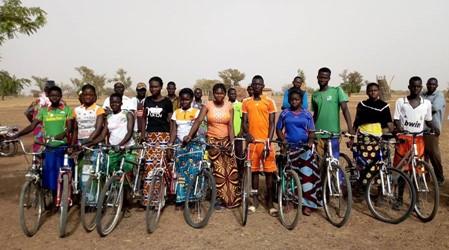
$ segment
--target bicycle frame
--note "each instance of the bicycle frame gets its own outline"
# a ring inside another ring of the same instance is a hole
[[[73,175],[71,167],[69,165],[68,160],[68,156],[67,151],[64,155],[64,160],[63,167],[59,169],[58,182],[56,198],[56,206],[59,207],[61,202],[61,195],[62,195],[61,191],[63,183],[63,175],[67,175],[68,177],[69,185],[68,196],[69,202],[69,206],[73,206],[72,194],[77,194],[79,191],[77,187],[78,183],[78,169],[79,168],[75,167],[75,181],[72,180]]]

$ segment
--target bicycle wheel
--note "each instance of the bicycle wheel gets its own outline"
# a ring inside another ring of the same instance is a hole
[[[96,224],[95,222],[97,209],[98,200],[100,193],[100,185],[99,180],[95,177],[89,177],[88,181],[85,184],[82,191],[80,212],[81,222],[84,228],[88,232],[94,231]]]
[[[408,176],[398,169],[392,168],[388,168],[385,172],[378,171],[369,181],[366,187],[365,198],[369,209],[375,218],[388,223],[397,224],[405,220],[409,216],[413,209],[413,204],[415,204],[415,191]],[[398,187],[403,185],[403,188]]]
[[[147,233],[153,233],[157,228],[158,223],[160,218],[161,211],[164,206],[165,201],[166,187],[165,181],[162,174],[155,174],[152,179],[149,189],[148,196],[148,202],[145,214],[146,218]]]
[[[5,143],[0,143],[0,151],[1,155],[8,157],[13,156],[17,153],[18,149],[18,143],[15,141],[11,142]]]
[[[68,176],[67,174],[63,174],[62,193],[61,192],[60,208],[59,229],[59,237],[63,237],[65,236],[65,232],[67,221],[67,216],[69,204],[69,183]]]
[[[21,190],[19,201],[19,216],[20,224],[21,228],[25,235],[29,237],[33,236],[37,231],[39,229],[44,208],[43,194],[42,189],[39,183],[33,180],[27,180],[24,184]]]
[[[439,202],[439,188],[435,173],[433,169],[427,162],[423,161],[418,161],[415,167],[416,171],[416,178],[414,182],[413,181],[416,191],[416,203],[414,209],[418,218],[424,222],[428,222],[432,220],[435,216],[438,210]]]
[[[188,224],[194,228],[202,228],[207,225],[209,219],[214,211],[214,207],[216,199],[216,190],[215,181],[212,175],[209,170],[206,168],[194,176],[191,183],[188,187],[186,194],[186,199],[184,209],[184,216],[185,220]]]
[[[340,227],[346,224],[349,219],[351,211],[352,201],[352,195],[350,183],[349,179],[346,175],[343,169],[338,165],[332,164],[328,170],[326,170],[325,176],[323,184],[323,202],[325,213],[327,217],[331,224],[335,226]]]
[[[245,162],[241,183],[242,201],[241,207],[242,221],[242,226],[245,226],[247,222],[249,203],[249,201],[252,187],[251,186],[251,166],[249,162]]]
[[[282,224],[289,230],[291,230],[295,228],[298,222],[299,215],[302,208],[302,189],[298,174],[292,170],[287,170],[285,174],[285,182],[279,184],[278,189],[278,194],[279,216]]]
[[[111,233],[115,228],[121,218],[123,214],[122,208],[123,204],[123,188],[124,176],[111,176],[108,180],[101,191],[97,206],[96,219],[96,226],[98,234],[103,237]]]

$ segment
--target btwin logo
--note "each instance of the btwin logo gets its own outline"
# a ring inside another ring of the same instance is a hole
[[[420,128],[421,127],[421,123],[419,122],[411,122],[405,121],[405,126],[417,128]]]

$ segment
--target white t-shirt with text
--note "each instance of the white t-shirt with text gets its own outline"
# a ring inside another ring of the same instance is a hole
[[[420,103],[415,109],[411,106],[406,96],[397,100],[395,105],[394,120],[399,120],[404,130],[415,133],[423,131],[425,121],[432,121],[432,113],[431,109],[432,107],[431,102],[421,97],[420,99]]]

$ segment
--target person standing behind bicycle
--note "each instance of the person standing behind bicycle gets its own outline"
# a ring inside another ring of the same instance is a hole
[[[302,94],[299,88],[291,88],[288,93],[289,107],[283,110],[279,117],[276,128],[276,133],[279,139],[281,139],[284,144],[288,144],[293,151],[298,148],[302,144],[308,144],[311,148],[315,140],[313,131],[315,130],[312,114],[302,107]],[[300,157],[292,156],[297,159],[291,165],[298,168],[301,181],[303,196],[302,205],[303,203],[303,214],[308,216],[321,205],[320,196],[321,198],[321,187],[320,172],[311,149],[310,149],[298,155]]]
[[[444,96],[441,91],[437,91],[438,84],[438,80],[433,77],[428,79],[426,86],[427,86],[427,92],[423,93],[423,97],[431,102],[432,108],[432,122],[434,126],[438,128],[441,134],[443,122],[443,117],[445,113],[445,109],[446,103]],[[435,171],[438,183],[441,186],[444,182],[444,177],[440,151],[439,144],[439,136],[435,135],[424,135],[425,149],[425,155],[430,161]]]
[[[258,190],[259,186],[259,172],[262,166],[265,175],[266,187],[266,205],[271,216],[277,216],[278,211],[274,208],[273,201],[274,188],[273,183],[276,171],[275,154],[274,148],[271,143],[274,134],[275,126],[275,118],[276,108],[274,100],[262,94],[264,87],[264,80],[262,76],[258,75],[253,77],[251,85],[253,89],[253,96],[243,100],[242,108],[243,116],[243,131],[246,136],[249,143],[249,151],[252,169],[252,190]],[[257,191],[253,198],[253,203],[248,209],[254,213],[258,205]],[[261,141],[264,143],[256,143]]]
[[[328,85],[331,75],[331,69],[324,67],[319,69],[317,78],[319,87],[319,90],[314,92],[311,100],[314,120],[316,129],[320,129],[336,133],[340,133],[340,108],[347,124],[348,131],[350,134],[354,134],[352,127],[351,118],[347,104],[348,102],[348,97],[342,89],[341,87],[329,87]],[[340,154],[340,145],[339,138],[331,138],[333,157],[338,159]],[[317,153],[324,156],[324,148],[325,142],[320,138],[326,138],[321,134],[318,138]]]
[[[207,117],[207,142],[213,146],[208,149],[209,158],[213,169],[213,174],[215,178],[217,191],[217,203],[215,207],[218,211],[224,208],[222,207],[233,208],[239,206],[241,202],[241,197],[239,188],[238,173],[235,158],[231,150],[234,137],[233,124],[233,109],[231,104],[224,99],[226,95],[226,89],[223,83],[218,83],[213,86],[213,101],[208,101],[203,107],[198,117],[189,133],[184,139],[184,143],[188,143],[192,139],[205,117]],[[223,151],[223,147],[230,150]],[[218,148],[213,148],[214,144]]]
[[[373,170],[365,168],[372,162],[377,160],[379,156],[379,149],[380,151],[379,140],[386,128],[389,132],[393,132],[393,126],[389,104],[379,99],[379,85],[375,82],[367,84],[366,89],[367,99],[358,103],[356,110],[356,113],[354,121],[353,128],[357,133],[357,154],[360,154],[362,161],[357,160],[358,167],[362,169],[360,183],[365,186],[368,182],[366,175],[369,170],[372,177],[378,170]]]
[[[302,95],[301,97],[302,101],[302,105],[301,107],[306,110],[308,109],[308,105],[307,92],[300,89],[303,83],[303,79],[299,76],[296,76],[293,80],[292,84],[293,86],[285,91],[284,93],[281,110],[287,109],[290,107],[289,100],[289,96],[288,94],[291,89],[295,88],[299,89],[299,90]]]
[[[173,111],[173,105],[169,98],[161,95],[161,91],[163,87],[163,82],[160,77],[154,76],[149,81],[149,87],[151,94],[151,96],[146,97],[144,105],[145,111],[144,113],[145,121],[144,131],[140,131],[148,144],[153,145],[166,146],[170,139],[170,121]],[[147,206],[148,200],[148,190],[151,183],[150,173],[159,162],[163,153],[161,147],[149,147],[146,156],[146,164],[144,174],[144,190],[143,188],[144,198],[143,205]]]
[[[25,128],[12,137],[12,139],[25,135],[33,131],[39,123],[42,123],[43,137],[49,139],[48,145],[43,153],[44,157],[44,163],[42,173],[43,178],[42,183],[43,187],[50,190],[55,198],[57,187],[57,181],[59,172],[59,168],[63,167],[65,151],[67,147],[67,143],[68,139],[72,133],[73,119],[72,109],[64,104],[61,100],[62,96],[62,90],[57,86],[49,87],[48,95],[51,105],[47,107],[42,107],[39,112],[30,125]]]
[[[175,163],[177,179],[176,188],[176,210],[182,210],[186,197],[187,188],[191,182],[191,178],[198,173],[198,164],[203,158],[203,145],[196,143],[189,143],[176,150]],[[200,112],[200,110],[191,106],[194,93],[190,88],[184,88],[179,92],[180,108],[175,110],[171,118],[170,140],[168,144],[170,146],[176,143],[181,143],[186,135],[187,136],[191,129]],[[204,141],[204,137],[200,137],[196,136],[195,140]]]

